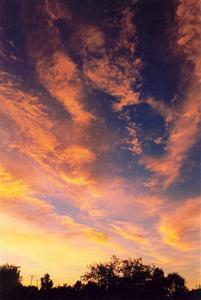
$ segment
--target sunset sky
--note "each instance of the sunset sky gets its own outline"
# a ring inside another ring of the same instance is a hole
[[[201,210],[200,203],[200,153],[199,110],[201,91],[200,87],[201,69],[200,6],[197,0],[44,0],[0,0],[0,35],[1,43],[0,56],[1,76],[0,95],[0,242],[0,263],[9,263],[21,266],[24,284],[30,284],[30,274],[34,285],[45,272],[49,273],[55,284],[74,283],[87,269],[87,265],[108,260],[114,254],[120,257],[142,257],[144,261],[162,267],[166,273],[176,271],[186,278],[188,287],[193,287],[200,282],[200,214]]]

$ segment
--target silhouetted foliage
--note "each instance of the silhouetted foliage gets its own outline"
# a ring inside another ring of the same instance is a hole
[[[172,274],[168,274],[167,278],[168,282],[168,292],[171,298],[174,299],[180,299],[182,300],[186,292],[185,282],[184,278],[182,278],[179,274],[175,273],[170,273]]]
[[[47,272],[42,278],[41,276],[41,290],[50,290],[53,286],[53,282],[50,278],[50,276]]]
[[[12,294],[17,291],[17,289],[21,284],[20,267],[12,265],[5,264],[1,266],[0,267],[0,296],[3,298],[1,299],[8,297],[6,298],[12,297]]]
[[[184,279],[179,275],[175,273],[169,274],[166,278],[163,271],[164,270],[143,263],[141,258],[133,259],[121,260],[113,256],[110,262],[104,264],[102,263],[94,265],[89,267],[89,270],[82,278],[83,283],[90,287],[91,290],[96,288],[98,293],[104,294],[104,299],[150,299],[158,299],[162,300],[169,299],[179,299],[187,294],[187,290]]]
[[[190,300],[200,300],[201,298],[201,288],[197,288],[199,289],[194,289],[190,291],[189,290],[188,297],[187,299]]]
[[[0,267],[1,292],[0,299],[5,300],[74,300],[132,300],[196,300],[201,299],[201,290],[199,289],[188,291],[185,285],[185,280],[178,273],[170,273],[166,277],[163,270],[153,265],[144,264],[141,258],[133,259],[125,259],[121,260],[114,256],[109,262],[96,264],[89,267],[89,270],[81,277],[81,281],[78,280],[73,286],[65,285],[53,288],[53,282],[47,272],[41,279],[41,290],[34,286],[30,286],[26,287],[21,284],[20,268],[9,264]]]

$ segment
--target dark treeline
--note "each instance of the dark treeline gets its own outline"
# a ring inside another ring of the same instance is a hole
[[[73,299],[80,300],[84,299],[95,300],[130,300],[128,299],[137,300],[201,300],[201,289],[196,289],[189,291],[186,286],[184,278],[177,273],[171,273],[165,276],[164,271],[160,268],[150,265],[144,264],[141,258],[137,259],[126,259],[121,260],[113,256],[110,262],[97,264],[90,266],[88,272],[82,276],[80,281],[78,281],[72,286],[66,284],[62,286],[55,287],[51,279],[49,274],[45,274],[41,279],[39,290],[37,286],[23,286],[20,271],[20,267],[6,264],[0,267],[0,300],[7,300],[69,300]]]

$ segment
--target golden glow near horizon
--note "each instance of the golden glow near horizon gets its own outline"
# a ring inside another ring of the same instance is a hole
[[[48,272],[56,285],[75,282],[87,269],[87,265],[108,260],[114,254],[120,257],[142,257],[145,262],[160,266],[167,272],[178,272],[187,279],[187,286],[192,287],[199,283],[200,273],[200,196],[195,185],[197,162],[195,158],[199,139],[200,72],[201,68],[201,59],[198,50],[201,46],[196,34],[199,30],[197,23],[192,23],[194,7],[199,4],[194,0],[182,1],[175,10],[175,22],[174,27],[176,34],[173,54],[179,61],[183,59],[187,66],[190,60],[194,65],[180,72],[181,91],[175,91],[175,96],[170,102],[150,96],[143,99],[138,80],[146,65],[142,58],[137,56],[138,34],[134,11],[125,5],[117,11],[116,24],[118,31],[118,38],[111,43],[111,38],[103,28],[92,19],[84,23],[84,16],[77,22],[76,12],[59,0],[46,0],[34,6],[37,18],[32,13],[28,2],[24,1],[21,6],[21,23],[24,28],[24,50],[18,53],[11,37],[7,37],[5,44],[0,55],[2,62],[0,93],[0,204],[1,208],[0,219],[1,249],[0,262],[21,265],[24,284],[30,284],[30,274],[35,276],[32,283],[36,283],[44,273]],[[71,32],[70,37],[65,32],[63,42],[57,20],[64,22]],[[141,124],[132,118],[140,104],[145,107],[143,112],[137,111],[136,115],[141,113]],[[151,132],[146,123],[153,122],[153,116],[162,119]],[[30,69],[29,76],[19,75],[25,65]],[[150,151],[151,147],[146,149],[147,143],[152,143],[153,149],[161,149]],[[7,51],[8,44],[12,49],[11,53]],[[103,26],[108,26],[108,19]]]

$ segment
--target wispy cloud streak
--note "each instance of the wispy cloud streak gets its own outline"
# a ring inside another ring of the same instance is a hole
[[[200,102],[199,100],[201,91],[200,78],[200,69],[201,57],[199,49],[200,49],[199,27],[200,17],[200,6],[198,2],[194,1],[184,1],[179,3],[176,13],[177,21],[177,48],[178,54],[185,58],[186,64],[193,63],[193,72],[189,73],[189,86],[185,88],[187,89],[181,103],[177,106],[167,106],[157,103],[153,100],[148,100],[148,103],[155,108],[158,112],[162,114],[169,127],[169,135],[167,145],[165,149],[166,154],[159,158],[147,157],[142,162],[147,168],[156,173],[156,177],[150,180],[149,186],[159,184],[160,178],[164,178],[164,187],[166,188],[176,181],[180,174],[180,170],[183,164],[186,160],[193,145],[199,140],[200,108]],[[181,75],[185,77],[186,73]],[[193,15],[195,11],[196,16]]]

